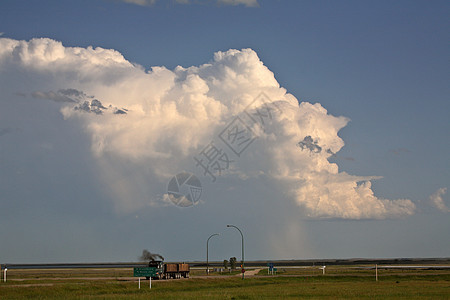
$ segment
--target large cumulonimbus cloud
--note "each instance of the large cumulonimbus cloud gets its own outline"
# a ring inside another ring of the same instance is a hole
[[[332,116],[318,103],[300,102],[279,85],[273,74],[251,49],[233,50],[215,53],[212,62],[187,68],[179,66],[172,70],[162,67],[154,67],[147,71],[142,67],[128,61],[117,51],[98,48],[79,48],[65,47],[59,42],[49,39],[36,39],[25,41],[2,38],[0,42],[0,79],[6,79],[11,74],[25,74],[31,79],[29,85],[19,92],[26,93],[35,98],[45,98],[60,103],[63,116],[70,122],[79,123],[91,138],[91,149],[101,171],[104,184],[109,188],[116,208],[121,211],[132,212],[145,206],[163,204],[165,189],[171,176],[185,170],[197,171],[206,180],[234,178],[269,178],[273,188],[280,191],[280,201],[293,201],[305,215],[311,218],[379,219],[406,216],[415,213],[415,204],[407,199],[392,200],[376,198],[371,188],[371,181],[379,177],[362,177],[340,172],[337,165],[327,160],[345,145],[338,133],[348,122],[348,118]],[[209,173],[193,161],[213,145],[227,155],[228,162],[223,169],[211,168]],[[233,132],[247,132],[237,139],[237,135],[231,136]],[[45,105],[45,101],[34,99]]]

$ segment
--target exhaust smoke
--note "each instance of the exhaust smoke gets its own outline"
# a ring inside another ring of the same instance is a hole
[[[155,254],[150,252],[146,249],[144,249],[142,253],[142,254],[139,259],[142,261],[151,261],[160,260],[164,260],[164,257],[159,254]]]

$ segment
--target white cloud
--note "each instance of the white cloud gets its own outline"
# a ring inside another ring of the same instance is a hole
[[[340,150],[345,143],[337,134],[348,122],[348,118],[332,116],[319,104],[301,103],[277,83],[274,75],[251,49],[233,50],[215,53],[212,61],[203,65],[184,68],[179,66],[172,70],[162,67],[153,67],[148,73],[143,67],[129,62],[117,51],[98,48],[79,48],[65,47],[59,42],[49,39],[34,39],[28,42],[0,38],[0,77],[3,89],[11,89],[7,82],[13,73],[27,74],[28,81],[21,82],[22,92],[33,93],[34,97],[51,99],[62,104],[61,112],[66,119],[82,126],[91,138],[91,149],[101,173],[101,178],[110,193],[117,211],[134,212],[145,206],[164,205],[167,183],[172,176],[182,171],[195,172],[205,184],[212,179],[193,161],[211,141],[232,160],[228,169],[216,174],[219,180],[233,189],[249,190],[251,182],[263,178],[268,182],[267,188],[278,191],[279,200],[297,204],[299,214],[312,218],[375,219],[408,216],[415,212],[415,204],[408,199],[390,200],[377,198],[372,191],[370,181],[379,178],[355,176],[340,171],[337,165],[328,161],[329,157]],[[222,139],[231,133],[232,124],[239,125],[237,115],[251,138],[258,137],[241,153],[233,153]],[[250,203],[258,206],[258,199],[247,198]]]
[[[259,5],[257,0],[218,0],[218,3],[222,4],[231,5],[244,5],[248,7],[258,7]]]
[[[218,4],[225,5],[233,5],[231,6],[243,5],[247,7],[258,7],[259,5],[257,0],[216,0],[212,2],[217,2]],[[146,6],[154,5],[157,1],[158,0],[120,0],[124,2],[137,5]],[[206,3],[204,2],[195,2],[197,1],[192,2],[188,0],[174,0],[175,3],[181,4],[202,3]]]
[[[123,2],[139,5],[143,6],[148,5],[152,5],[157,1],[155,0],[122,0]]]
[[[447,193],[447,188],[439,188],[436,192],[431,195],[430,194],[429,200],[431,204],[432,205],[438,209],[443,212],[450,212],[450,208],[446,206],[446,205],[442,197],[444,195]]]

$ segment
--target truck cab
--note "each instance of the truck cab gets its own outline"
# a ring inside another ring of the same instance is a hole
[[[152,267],[156,269],[156,276],[151,278],[156,279],[162,279],[164,275],[164,262],[162,261],[150,261],[148,265],[150,267]]]

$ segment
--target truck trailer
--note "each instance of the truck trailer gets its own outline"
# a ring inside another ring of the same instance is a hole
[[[190,267],[189,264],[183,263],[165,263],[162,261],[150,261],[148,265],[150,267],[155,268],[155,272],[156,276],[152,277],[152,279],[170,279],[189,278]]]

